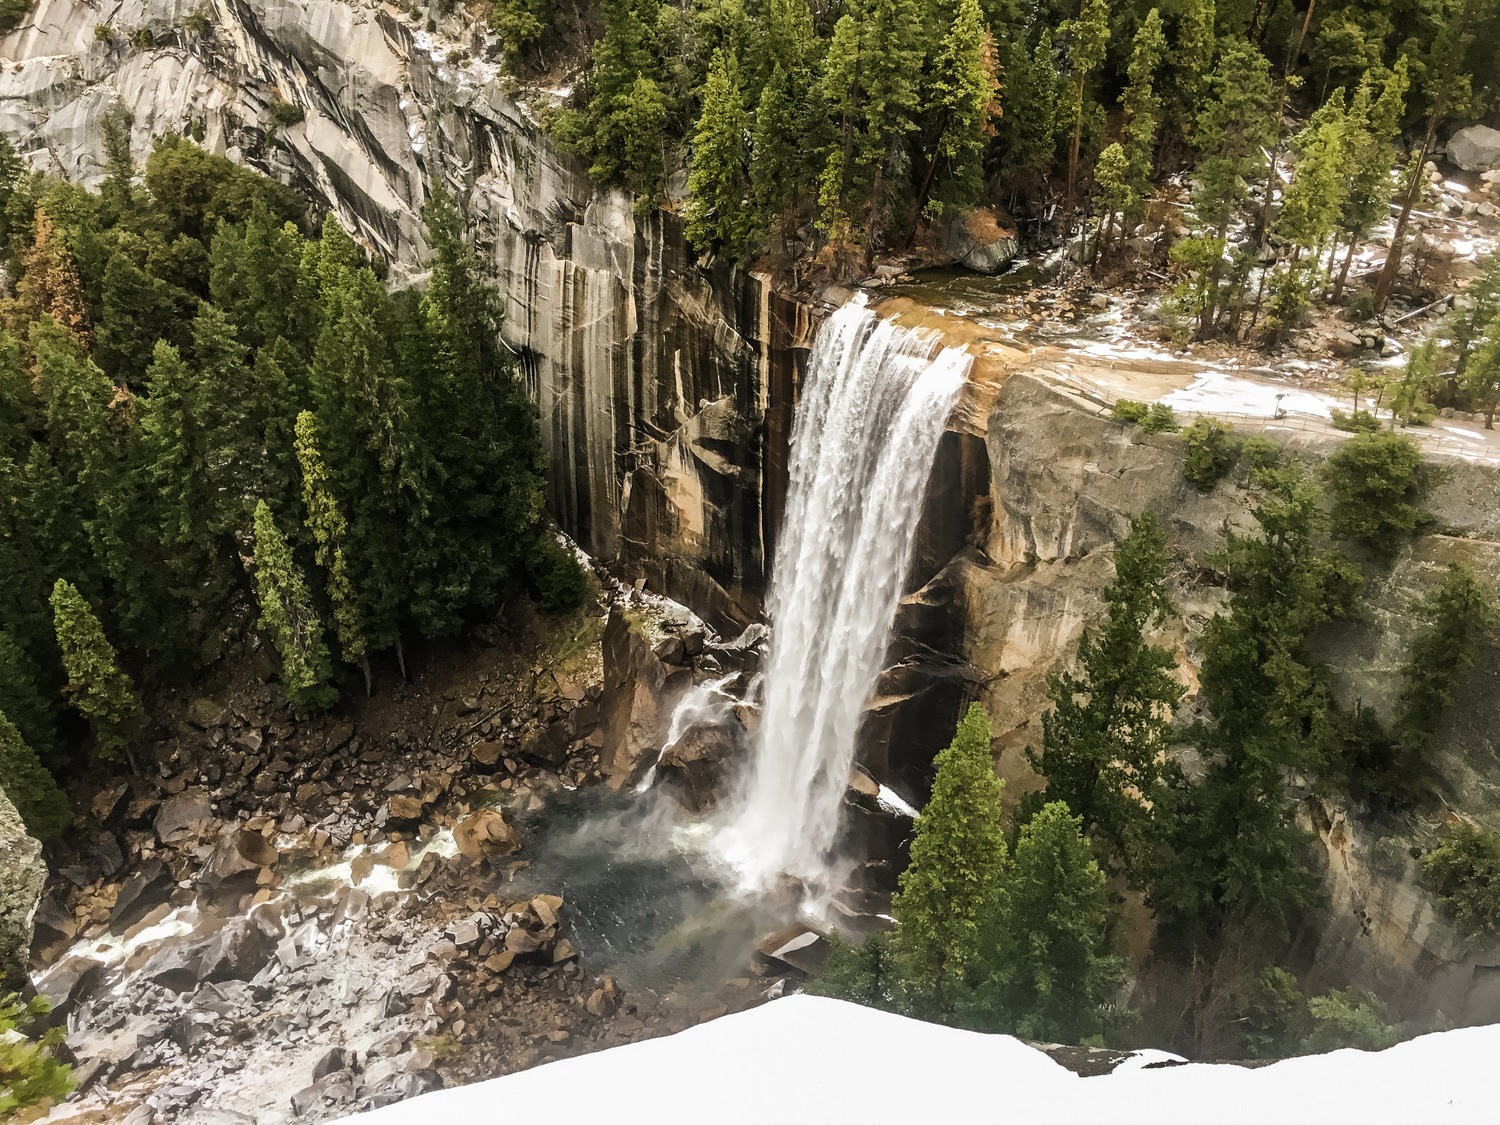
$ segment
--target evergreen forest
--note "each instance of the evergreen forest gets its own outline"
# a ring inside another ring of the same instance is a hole
[[[263,636],[286,701],[301,716],[327,708],[344,692],[366,690],[376,661],[402,662],[404,640],[453,636],[471,619],[528,598],[549,609],[573,608],[583,596],[583,572],[551,531],[544,509],[543,458],[535,410],[500,339],[497,305],[447,196],[436,190],[425,212],[431,255],[426,285],[398,294],[334,218],[318,219],[291,190],[172,135],[161,140],[142,169],[131,166],[122,120],[115,119],[110,172],[98,192],[25,172],[9,147],[0,152],[0,251],[15,294],[0,306],[0,675],[0,779],[38,836],[54,836],[72,819],[55,782],[98,758],[124,760],[146,721],[141,699],[160,687],[190,683],[236,636]]]

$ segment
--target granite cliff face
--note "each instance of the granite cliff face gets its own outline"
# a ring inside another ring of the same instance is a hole
[[[773,296],[764,277],[696,266],[674,217],[663,212],[641,220],[623,193],[595,190],[576,163],[554,151],[489,57],[494,49],[458,15],[432,31],[388,5],[332,0],[132,0],[100,6],[81,0],[40,0],[24,24],[0,44],[0,124],[32,165],[90,184],[104,174],[103,119],[123,108],[132,115],[132,150],[143,161],[155,137],[174,130],[309,191],[391,266],[396,280],[419,283],[423,245],[420,211],[427,183],[439,180],[457,197],[505,298],[505,330],[540,412],[551,470],[549,500],[562,526],[594,555],[623,564],[719,624],[743,624],[759,611],[783,471],[774,451],[785,443],[795,371],[808,330],[804,308]],[[300,110],[301,121],[273,126],[273,106]]]
[[[23,981],[32,938],[34,917],[47,874],[41,855],[41,844],[29,835],[16,809],[4,792],[0,789],[0,994],[17,988]]]
[[[1113,577],[1112,553],[1133,517],[1150,507],[1166,517],[1177,561],[1172,590],[1179,615],[1156,641],[1176,648],[1191,707],[1201,630],[1226,595],[1200,579],[1206,554],[1220,543],[1225,530],[1249,530],[1251,497],[1231,479],[1206,496],[1184,481],[1185,442],[1179,434],[1149,435],[1111,421],[1099,406],[1037,375],[1018,372],[1003,381],[989,415],[986,435],[993,509],[982,551],[963,552],[908,603],[945,606],[943,626],[959,635],[952,647],[993,718],[1000,767],[1011,802],[1038,783],[1022,752],[1039,741],[1047,676],[1070,662],[1083,629],[1103,619],[1102,590]],[[1358,811],[1304,793],[1298,817],[1316,840],[1312,862],[1323,871],[1328,901],[1296,938],[1293,957],[1313,988],[1362,986],[1387,999],[1396,1015],[1418,1029],[1500,1021],[1500,943],[1475,948],[1454,932],[1427,889],[1413,850],[1432,843],[1435,833],[1407,822],[1372,821]],[[1385,574],[1371,579],[1363,618],[1327,631],[1320,641],[1344,706],[1362,702],[1388,718],[1406,648],[1423,627],[1418,610],[1451,560],[1466,560],[1492,589],[1500,592],[1500,471],[1464,462],[1448,462],[1427,503],[1443,533],[1424,536]],[[1494,825],[1500,815],[1500,747],[1500,668],[1482,657],[1449,715],[1433,753],[1439,794],[1448,807]],[[1341,440],[1335,435],[1279,430],[1273,435],[1291,456],[1312,460],[1325,456]]]

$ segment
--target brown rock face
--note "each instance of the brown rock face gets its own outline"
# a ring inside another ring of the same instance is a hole
[[[724,785],[740,770],[746,752],[747,736],[737,720],[731,716],[723,721],[706,721],[693,724],[673,743],[664,750],[658,762],[658,776],[674,797],[691,812],[700,813],[712,808],[722,794]]]
[[[471,858],[512,855],[519,851],[523,843],[520,832],[507,820],[500,809],[486,808],[472,813],[458,821],[454,828],[454,838],[461,854]]]
[[[276,849],[264,836],[257,832],[243,829],[234,832],[222,840],[216,848],[209,865],[210,873],[220,879],[228,879],[237,875],[273,866],[279,861],[279,854]]]
[[[647,639],[617,607],[611,610],[603,638],[604,686],[601,702],[603,734],[602,767],[610,786],[618,790],[638,779],[659,751],[674,707],[691,683],[690,670],[668,666],[656,655]]]

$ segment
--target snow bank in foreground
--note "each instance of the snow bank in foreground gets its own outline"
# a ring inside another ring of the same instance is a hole
[[[1345,1121],[1368,1125],[1491,1125],[1500,1119],[1500,1084],[1493,1065],[1500,1052],[1500,1026],[1431,1034],[1375,1055],[1352,1051],[1295,1059],[1254,1070],[1224,1065],[1191,1065],[1082,1079],[1015,1039],[953,1030],[826,999],[793,996],[671,1036],[571,1059],[466,1087],[434,1093],[352,1118],[370,1125],[480,1125],[538,1118],[613,1125],[700,1125],[704,1122],[807,1122],[816,1125],[872,1125],[876,1123],[1032,1121],[1060,1125],[1213,1123],[1217,1125],[1292,1125],[1299,1122]]]

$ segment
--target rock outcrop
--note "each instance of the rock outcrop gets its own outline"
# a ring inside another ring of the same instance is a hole
[[[419,213],[430,182],[441,182],[456,196],[504,297],[505,334],[539,410],[550,465],[549,502],[561,525],[593,556],[618,563],[720,625],[745,624],[759,611],[785,474],[783,459],[795,374],[809,330],[806,308],[772,295],[767,279],[725,267],[703,268],[688,254],[678,218],[664,212],[640,219],[623,192],[596,190],[577,163],[553,150],[527,106],[512,96],[495,63],[498,47],[460,11],[429,32],[418,17],[362,0],[135,0],[102,10],[81,0],[40,0],[23,24],[0,44],[0,125],[33,166],[91,184],[103,178],[105,118],[121,109],[130,112],[132,150],[142,160],[156,137],[173,130],[307,190],[391,266],[395,279],[420,284],[424,238]]]
[[[39,842],[29,836],[19,814],[4,792],[0,789],[0,993],[16,988],[24,981],[33,931],[33,922],[47,874]]]
[[[1251,529],[1251,497],[1232,477],[1205,495],[1183,480],[1186,445],[1180,434],[1150,434],[1114,422],[1095,404],[1032,374],[1015,373],[1000,386],[987,424],[993,513],[982,550],[961,554],[941,576],[949,621],[961,625],[960,655],[976,672],[969,691],[985,702],[994,726],[999,767],[1011,803],[1037,784],[1022,751],[1038,742],[1048,675],[1069,665],[1083,630],[1103,618],[1101,592],[1113,577],[1112,551],[1135,515],[1152,508],[1166,519],[1177,564],[1172,581],[1177,618],[1152,639],[1179,652],[1179,673],[1191,692],[1182,718],[1191,718],[1198,635],[1226,596],[1222,588],[1199,581],[1208,555],[1227,531]],[[1306,797],[1300,817],[1318,845],[1311,859],[1323,871],[1328,899],[1297,938],[1294,953],[1313,988],[1360,986],[1379,993],[1413,1029],[1500,1020],[1500,950],[1471,947],[1455,934],[1430,894],[1411,849],[1432,842],[1413,838],[1410,825],[1371,821],[1365,813]],[[1387,573],[1370,576],[1362,618],[1315,637],[1342,704],[1389,709],[1408,645],[1423,627],[1419,609],[1450,561],[1468,561],[1489,587],[1500,592],[1500,528],[1496,469],[1451,460],[1425,503],[1445,532],[1421,538]],[[1439,795],[1451,807],[1500,827],[1500,761],[1492,732],[1500,728],[1500,670],[1482,658],[1441,730],[1431,758]],[[1324,457],[1341,439],[1333,433],[1280,430],[1273,435],[1289,456],[1310,461]]]
[[[1458,130],[1448,142],[1447,151],[1448,158],[1461,169],[1471,172],[1482,172],[1500,167],[1500,131],[1477,123]]]

